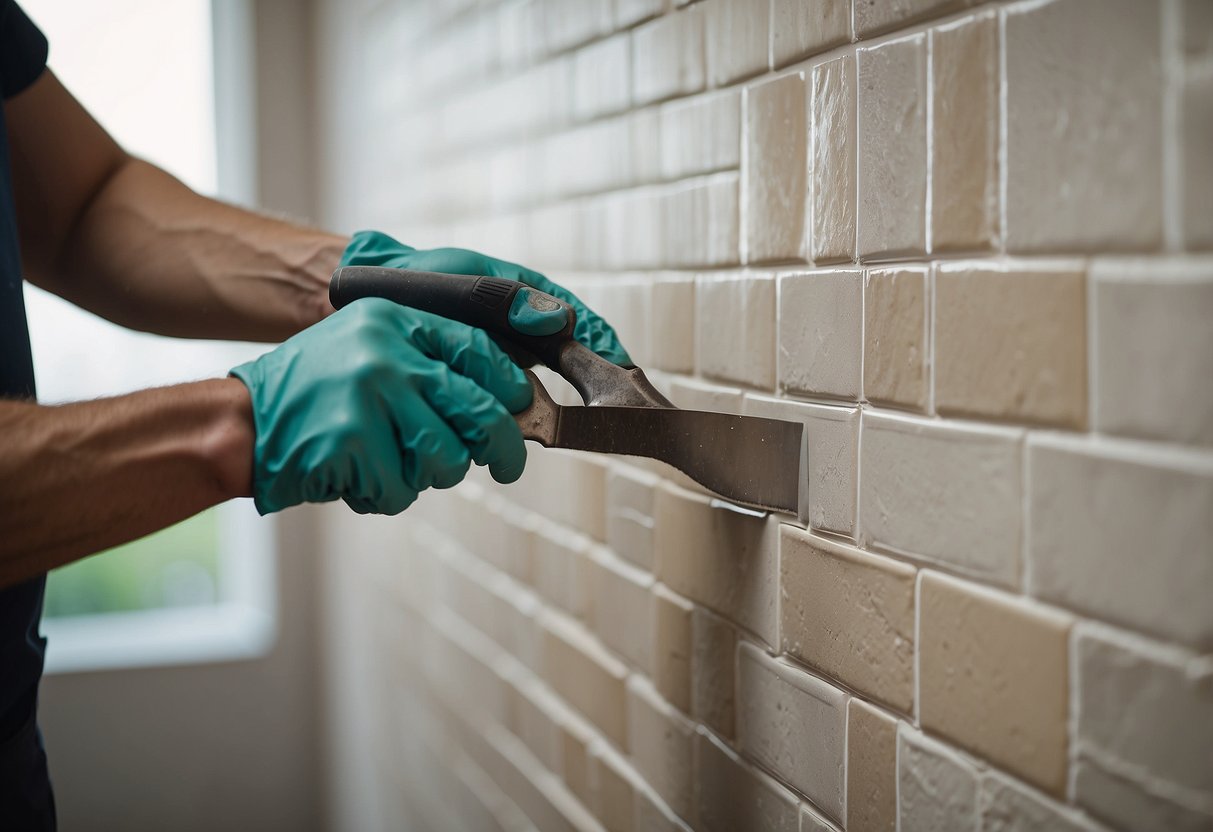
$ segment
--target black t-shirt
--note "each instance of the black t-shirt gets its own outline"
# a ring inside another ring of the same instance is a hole
[[[55,814],[41,738],[36,725],[37,689],[43,666],[45,642],[38,633],[46,575],[0,590],[0,829],[54,830]],[[4,109],[0,106],[0,398],[32,399],[36,393],[22,288],[21,266]],[[47,41],[13,0],[0,0],[0,97],[6,100],[27,89],[46,68]],[[0,493],[0,511],[6,501]]]

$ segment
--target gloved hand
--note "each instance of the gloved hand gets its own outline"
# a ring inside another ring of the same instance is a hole
[[[253,482],[256,507],[262,515],[304,502],[324,502],[342,498],[359,513],[396,514],[408,507],[426,487],[451,488],[464,478],[472,460],[487,467],[498,482],[512,482],[522,475],[526,454],[521,433],[510,414],[527,408],[533,395],[525,375],[483,331],[379,298],[366,298],[353,303],[294,336],[269,353],[231,370],[250,390],[256,431]]]
[[[402,268],[451,274],[485,275],[516,280],[554,296],[572,305],[578,314],[573,335],[578,341],[605,358],[619,365],[631,366],[631,360],[612,327],[569,291],[551,281],[543,275],[513,263],[499,260],[466,249],[448,248],[416,250],[378,231],[361,231],[354,235],[343,255],[340,264]]]

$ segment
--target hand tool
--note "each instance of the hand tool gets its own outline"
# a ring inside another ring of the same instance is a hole
[[[527,371],[535,391],[531,407],[515,416],[524,436],[545,446],[652,458],[671,465],[725,499],[756,508],[792,513],[807,519],[807,445],[802,424],[774,419],[678,409],[656,390],[639,367],[622,367],[605,360],[572,338],[576,311],[565,302],[517,281],[487,276],[455,275],[367,266],[344,266],[333,272],[329,298],[336,309],[362,297],[380,297],[487,330],[523,367],[542,362],[568,380],[579,392],[586,406],[556,405],[534,373]]]

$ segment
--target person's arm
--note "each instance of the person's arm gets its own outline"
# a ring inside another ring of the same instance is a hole
[[[326,285],[347,241],[344,237],[283,222],[200,196],[161,169],[128,155],[83,108],[48,69],[32,86],[4,103],[23,260],[30,281],[123,326],[166,335],[265,341],[279,341],[330,314]]]
[[[0,513],[0,588],[77,559],[158,530],[232,497],[250,495],[254,436],[250,394],[240,380],[229,378],[143,391],[115,398],[51,407],[28,403],[0,402],[0,491],[4,508]]]

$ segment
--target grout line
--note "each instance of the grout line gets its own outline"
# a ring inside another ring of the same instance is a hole
[[[1185,77],[1183,61],[1181,11],[1178,5],[1179,0],[1164,0],[1161,10],[1160,41],[1162,85],[1162,182],[1163,250],[1172,254],[1183,249],[1183,212],[1182,205],[1185,186],[1182,169],[1181,137],[1182,117],[1181,99]]]
[[[998,137],[999,213],[999,238],[996,250],[1005,255],[1008,243],[1008,213],[1007,206],[1009,157],[1008,106],[1007,52],[1006,45],[1006,10],[1000,10],[997,19],[998,31],[997,46],[999,69]]]
[[[926,147],[925,170],[926,174],[924,208],[924,248],[929,257],[933,250],[934,150],[934,123],[935,119],[934,82],[934,49],[935,35],[934,30],[928,30],[924,48],[926,64],[925,70],[926,78],[925,98],[926,102]]]

